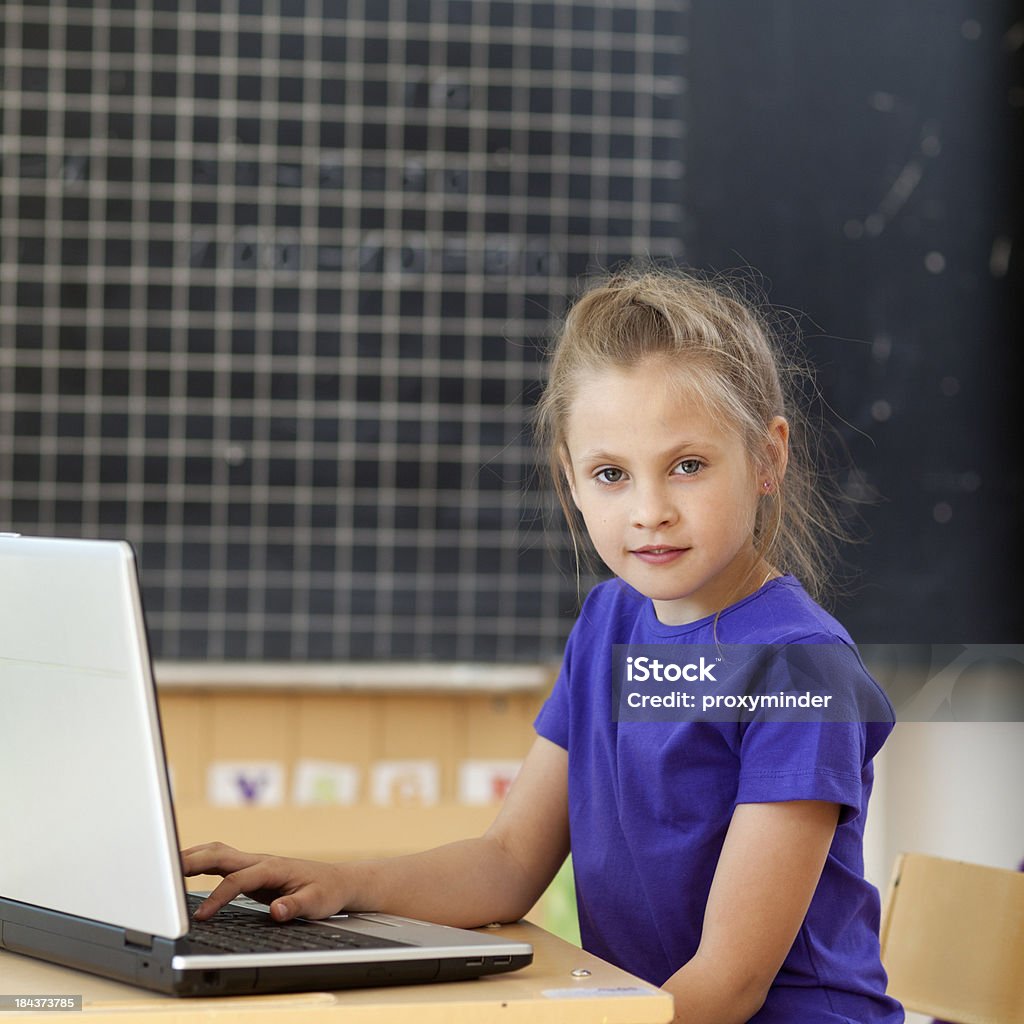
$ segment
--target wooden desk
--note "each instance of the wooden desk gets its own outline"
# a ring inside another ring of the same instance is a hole
[[[91,1024],[122,1024],[142,1017],[164,1024],[236,1024],[402,1024],[409,1021],[418,1024],[587,1024],[664,1024],[672,1019],[672,997],[529,923],[504,926],[503,934],[534,944],[534,964],[518,972],[478,980],[413,986],[210,999],[181,999],[161,995],[15,954],[0,952],[0,994],[39,995],[83,995],[83,1013],[31,1011],[17,1014],[0,1012],[0,1018],[39,1022],[57,1020],[67,1024],[84,1019]],[[589,976],[573,977],[572,970],[589,970]]]

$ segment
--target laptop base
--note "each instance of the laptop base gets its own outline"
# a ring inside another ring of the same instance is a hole
[[[532,962],[531,954],[496,956],[467,955],[464,962],[452,958],[390,961],[379,958],[368,962],[317,964],[304,963],[291,967],[278,965],[268,972],[255,967],[179,970],[170,966],[177,946],[169,939],[143,937],[109,925],[32,906],[0,897],[0,948],[174,996],[202,997],[319,990],[323,991],[374,986],[464,980],[521,969]]]

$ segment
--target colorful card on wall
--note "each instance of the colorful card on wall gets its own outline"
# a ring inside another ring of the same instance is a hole
[[[216,762],[211,765],[208,772],[207,796],[210,804],[223,807],[252,806],[277,806],[283,804],[285,788],[285,768],[280,762]]]
[[[470,804],[484,804],[498,802],[504,799],[521,766],[521,760],[474,759],[460,762],[458,774],[458,798],[461,803]]]
[[[293,784],[293,802],[299,805],[350,805],[358,802],[359,770],[354,764],[310,759],[301,759],[296,763]]]
[[[372,770],[371,794],[374,803],[387,806],[400,805],[431,805],[439,802],[440,786],[438,763],[431,760],[395,760],[377,762]]]

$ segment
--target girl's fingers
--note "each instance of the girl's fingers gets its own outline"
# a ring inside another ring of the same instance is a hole
[[[225,875],[258,862],[263,855],[245,853],[221,843],[211,843],[190,848],[181,852],[182,871],[187,876],[202,874],[218,874]]]
[[[198,921],[207,919],[232,900],[243,894],[261,894],[266,890],[272,890],[275,894],[281,891],[279,876],[267,867],[270,862],[264,860],[228,873],[197,909],[194,916]]]
[[[207,874],[222,875],[222,880],[197,909],[194,916],[198,920],[206,920],[232,900],[243,894],[269,905],[274,920],[283,921],[298,916],[325,917],[338,911],[344,902],[343,888],[339,886],[336,869],[326,864],[258,854],[248,854],[220,843],[212,843],[185,849],[181,854],[183,873],[188,876]]]

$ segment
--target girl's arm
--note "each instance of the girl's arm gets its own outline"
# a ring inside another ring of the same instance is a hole
[[[805,917],[835,833],[839,810],[838,804],[815,801],[739,804],[735,809],[715,873],[707,903],[700,945],[695,956],[663,985],[675,997],[675,1021],[690,1024],[745,1022],[761,1007]]]
[[[333,864],[244,853],[218,843],[194,847],[181,853],[185,875],[219,874],[225,877],[196,913],[196,918],[205,919],[243,892],[270,904],[271,915],[280,922],[298,916],[322,918],[344,909],[386,912],[462,927],[476,927],[495,921],[517,920],[531,908],[555,875],[569,850],[566,750],[538,736],[494,823],[482,837],[452,843],[422,853],[379,860]]]

